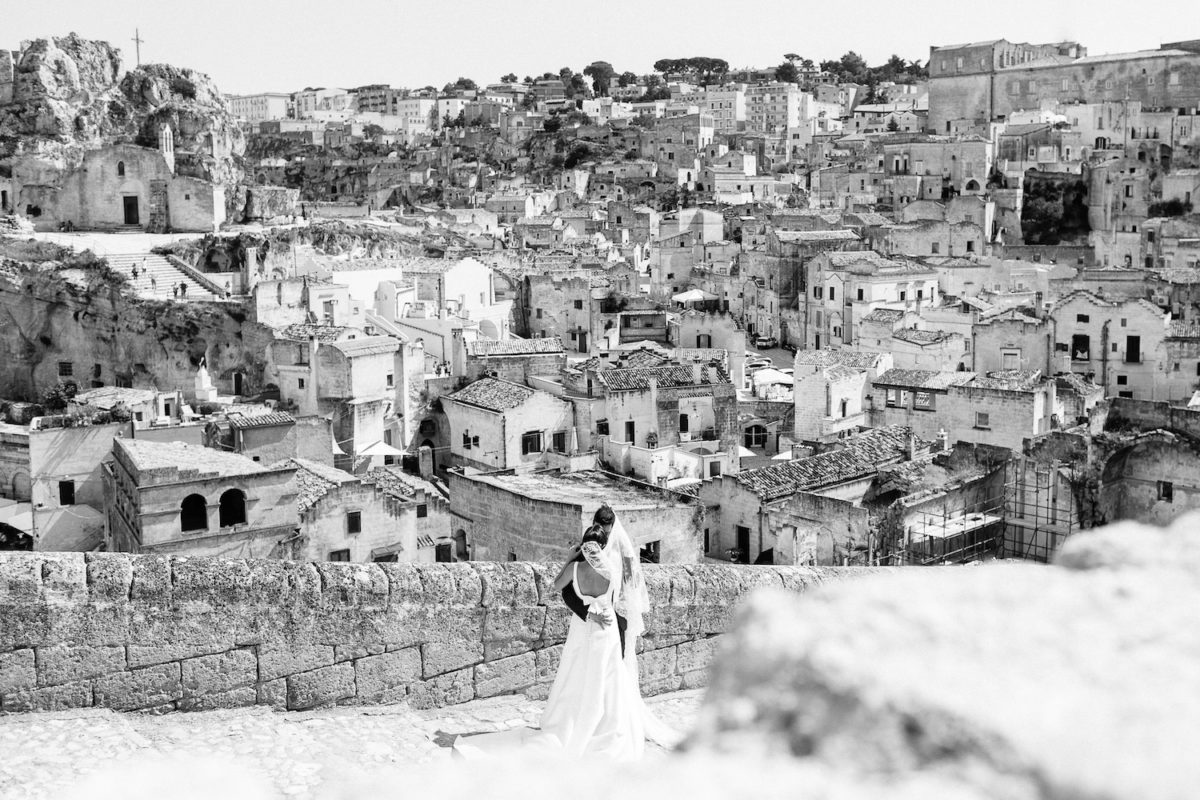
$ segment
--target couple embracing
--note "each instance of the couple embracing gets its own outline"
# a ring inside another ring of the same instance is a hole
[[[672,746],[680,736],[656,719],[645,706],[640,693],[637,659],[637,638],[644,630],[643,617],[649,601],[637,553],[629,536],[611,508],[603,505],[553,582],[573,614],[557,673],[538,729],[520,729],[459,738],[454,749],[466,758],[490,755],[517,746],[573,757],[583,756],[625,761],[642,757],[647,739]]]

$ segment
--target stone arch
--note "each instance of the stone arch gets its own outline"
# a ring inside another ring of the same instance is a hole
[[[202,494],[191,494],[184,498],[180,506],[180,531],[184,532],[204,530],[208,530],[207,505],[207,499]]]
[[[980,187],[979,188],[979,184],[976,180],[972,179],[966,182],[965,188],[964,186],[965,191],[978,191]]]
[[[219,503],[219,526],[223,528],[246,523],[246,501],[245,494],[239,489],[233,488],[226,491],[221,495]]]
[[[470,559],[467,537],[467,533],[461,528],[456,530],[453,536],[454,543],[455,557],[457,561],[466,561]]]

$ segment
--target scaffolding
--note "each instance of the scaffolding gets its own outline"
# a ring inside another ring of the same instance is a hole
[[[1074,478],[1069,465],[1060,461],[1040,462],[1025,456],[1017,456],[1006,467],[1003,556],[1047,563],[1065,540],[1075,532],[1078,517],[1073,487]]]
[[[1004,557],[1004,494],[994,494],[957,508],[944,507],[938,511],[914,511],[906,527],[898,563],[912,565],[930,565],[963,563],[989,558]]]

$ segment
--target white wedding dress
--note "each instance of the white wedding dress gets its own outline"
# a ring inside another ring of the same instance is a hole
[[[466,759],[494,756],[517,747],[565,756],[622,761],[641,759],[648,738],[665,746],[672,746],[682,737],[655,718],[647,709],[640,694],[636,649],[636,635],[627,634],[626,656],[622,658],[620,636],[615,620],[606,626],[572,617],[556,675],[538,729],[523,728],[459,738],[454,749]],[[600,605],[615,609],[621,581],[611,579],[608,590],[597,598],[585,594],[578,585],[576,564],[572,565],[572,580],[576,593],[589,608]],[[620,549],[610,544],[603,555],[612,564],[610,574],[620,576]]]

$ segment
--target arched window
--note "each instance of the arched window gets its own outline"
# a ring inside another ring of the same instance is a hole
[[[118,177],[124,177],[126,173],[125,169],[125,165],[123,161],[119,161],[116,169]]]
[[[761,448],[766,446],[767,438],[767,430],[765,426],[761,425],[751,425],[744,431],[744,446],[748,448]]]
[[[186,497],[181,504],[181,510],[180,523],[182,532],[208,530],[207,507],[207,502],[203,495],[193,494]]]
[[[237,489],[229,489],[221,495],[219,514],[220,528],[246,523],[245,497],[244,493]]]
[[[965,191],[978,191],[979,187],[978,182],[973,179],[968,181],[965,187]]]

